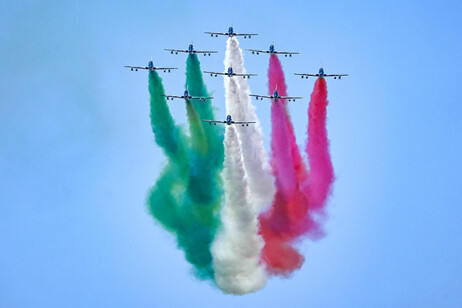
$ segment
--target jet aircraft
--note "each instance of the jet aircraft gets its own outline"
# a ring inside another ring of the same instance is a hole
[[[201,121],[206,122],[208,122],[211,126],[212,124],[216,125],[217,123],[222,124],[230,125],[237,124],[244,126],[249,126],[249,124],[253,124],[257,122],[241,121],[233,121],[231,115],[227,115],[226,120],[226,121],[205,120],[203,120]]]
[[[147,67],[129,66],[123,66],[129,68],[130,68],[132,72],[133,70],[138,71],[138,69],[145,69],[150,71],[151,72],[155,70],[162,70],[165,72],[170,72],[170,70],[177,69],[177,68],[168,67],[166,68],[155,67],[153,66],[153,62],[152,60],[148,62],[148,66]]]
[[[252,52],[252,54],[266,53],[273,54],[280,54],[286,56],[284,57],[290,56],[288,57],[292,57],[293,54],[299,54],[299,52],[290,52],[276,51],[274,47],[274,43],[269,46],[269,50],[263,50],[249,49],[245,49]]]
[[[244,73],[246,74],[240,73],[234,73],[232,67],[229,67],[227,71],[228,72],[216,72],[204,71],[204,73],[209,73],[211,77],[212,76],[218,77],[217,76],[217,75],[221,75],[230,77],[237,76],[241,77],[241,76],[245,79],[246,77],[250,79],[250,76],[257,76],[257,74],[250,74]]]
[[[189,53],[190,55],[195,54],[204,54],[204,56],[209,55],[209,56],[213,53],[219,53],[216,51],[199,51],[194,49],[193,44],[190,44],[187,50],[177,49],[165,49],[166,51],[170,51],[172,55],[173,53],[177,54],[180,52],[185,53]]]
[[[294,73],[294,75],[296,75],[301,76],[302,80],[304,78],[309,79],[307,78],[311,76],[314,77],[321,77],[319,78],[327,77],[334,77],[334,79],[341,79],[341,77],[346,76],[348,76],[348,74],[325,74],[323,68],[321,67],[318,74],[312,74],[298,73]]]
[[[213,99],[213,97],[190,96],[189,93],[188,89],[186,90],[185,90],[183,95],[182,96],[170,95],[160,95],[166,97],[167,100],[172,100],[175,98],[184,99],[188,102],[192,101],[190,100],[195,100],[204,101],[204,102],[208,99]]]
[[[230,28],[229,26],[228,32],[203,32],[211,35],[211,37],[225,36],[231,37],[238,36],[242,36],[245,38],[247,38],[248,36],[249,40],[252,36],[259,34],[249,33],[244,34],[242,33],[235,33],[232,26]]]
[[[254,96],[258,101],[258,99],[263,100],[263,98],[267,98],[272,99],[276,101],[280,100],[284,100],[287,99],[290,103],[290,101],[294,101],[297,99],[301,99],[304,97],[296,97],[284,96],[280,96],[278,91],[277,88],[277,84],[272,96],[258,95],[250,94],[250,96]]]

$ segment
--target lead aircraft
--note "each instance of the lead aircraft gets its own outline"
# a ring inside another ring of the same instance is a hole
[[[170,70],[176,69],[178,68],[166,67],[167,68],[155,67],[153,66],[153,62],[152,60],[148,62],[148,66],[147,67],[129,66],[123,66],[129,68],[130,68],[132,72],[133,70],[138,71],[138,69],[145,69],[150,71],[151,72],[155,70],[162,70],[165,72],[170,72]]]
[[[308,77],[318,77],[322,78],[327,77],[334,77],[334,79],[341,79],[341,77],[346,76],[348,76],[348,74],[325,74],[323,68],[321,67],[318,74],[312,74],[298,73],[294,73],[294,75],[296,75],[301,76],[302,80],[304,78],[308,79]]]
[[[204,56],[209,55],[209,56],[213,53],[219,53],[216,51],[202,51],[194,50],[193,44],[190,44],[186,50],[178,49],[163,49],[172,53],[170,54],[177,54],[180,52],[185,53],[189,53],[190,55],[195,54],[204,54]]]
[[[290,101],[294,101],[297,99],[301,99],[304,97],[296,97],[284,96],[280,96],[277,89],[277,84],[272,96],[258,95],[251,94],[248,96],[251,96],[256,97],[257,101],[258,99],[263,100],[263,98],[267,98],[272,99],[276,101],[280,100],[284,100],[287,99],[290,103]]]
[[[201,121],[206,122],[208,122],[211,126],[213,122],[214,126],[215,125],[218,123],[221,124],[225,124],[229,126],[235,124],[239,124],[243,126],[249,126],[249,124],[253,124],[257,122],[245,121],[233,121],[231,115],[227,115],[226,120],[226,121],[205,120],[203,120]]]
[[[249,49],[245,49],[252,52],[252,54],[266,53],[273,54],[280,54],[286,56],[284,57],[290,56],[288,57],[292,57],[293,54],[299,54],[299,52],[292,52],[276,51],[274,47],[274,43],[269,46],[269,50],[263,50]]]
[[[247,38],[248,36],[249,40],[252,36],[259,34],[251,33],[235,33],[232,26],[228,28],[228,32],[203,32],[211,35],[211,37],[225,36],[231,37],[238,36],[242,36],[245,38]]]
[[[250,76],[257,76],[257,74],[252,74],[244,73],[246,74],[240,73],[234,73],[232,67],[229,67],[227,71],[225,72],[216,72],[204,71],[204,73],[209,73],[211,77],[212,76],[218,77],[216,76],[218,75],[222,75],[230,77],[237,76],[242,77],[245,79],[246,77],[250,79]]]

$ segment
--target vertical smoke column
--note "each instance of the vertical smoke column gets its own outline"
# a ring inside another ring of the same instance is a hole
[[[263,144],[263,136],[259,120],[256,115],[255,110],[249,96],[250,92],[247,80],[241,77],[234,77],[230,78],[225,78],[225,88],[228,89],[228,85],[233,79],[237,84],[238,88],[231,96],[227,94],[226,104],[227,112],[232,115],[235,119],[242,121],[255,121],[256,124],[243,128],[237,128],[237,132],[242,145],[242,150],[244,159],[244,163],[247,173],[254,208],[258,211],[268,208],[272,201],[275,192],[274,179],[271,173],[271,168],[268,162],[268,156]],[[246,73],[242,52],[239,46],[239,41],[235,38],[229,38],[227,42],[227,48],[224,62],[225,68],[232,67],[235,72],[240,73]]]
[[[260,231],[264,238],[265,244],[262,257],[271,273],[286,275],[299,268],[303,265],[304,258],[293,245],[296,238],[309,231],[310,223],[307,218],[308,204],[307,200],[300,190],[300,181],[305,179],[307,172],[297,145],[293,129],[284,100],[273,100],[271,105],[272,133],[271,147],[272,151],[272,166],[276,181],[276,195],[270,210],[260,215],[261,227]],[[269,91],[271,95],[277,84],[279,93],[282,97],[287,95],[284,77],[280,62],[276,55],[271,55],[268,73],[269,83]]]
[[[165,94],[161,79],[156,71],[149,72],[149,77],[150,107],[151,111],[150,116],[152,129],[154,134],[156,143],[162,148],[168,160],[167,164],[164,168],[158,180],[149,193],[148,202],[149,210],[156,220],[171,232],[176,233],[178,225],[181,225],[181,218],[177,208],[182,201],[182,191],[184,191],[186,186],[186,181],[189,177],[188,162],[188,141],[186,137],[179,127],[175,124],[168,107],[165,97],[160,96]]]
[[[165,93],[161,81],[156,72],[152,72],[150,76],[149,88],[151,96],[151,122],[156,141],[164,150],[168,159],[168,163],[156,184],[151,190],[148,199],[149,208],[155,219],[170,231],[176,235],[179,248],[184,250],[186,259],[194,266],[194,274],[201,279],[214,279],[214,273],[210,248],[218,223],[217,211],[219,206],[221,195],[221,186],[216,184],[213,178],[210,182],[202,180],[211,174],[215,174],[218,179],[218,171],[213,169],[208,164],[209,149],[204,131],[198,115],[192,104],[187,103],[187,112],[191,136],[189,141],[184,134],[174,123],[167,106],[165,98],[160,95]]]
[[[225,158],[223,176],[225,187],[225,204],[221,212],[222,225],[212,246],[213,261],[215,272],[215,280],[218,287],[227,293],[238,294],[243,294],[256,291],[264,286],[266,282],[266,274],[264,268],[260,262],[260,253],[263,243],[258,234],[258,219],[250,203],[247,179],[242,160],[241,148],[234,126],[227,126],[225,137]]]
[[[310,203],[310,214],[313,219],[324,217],[324,208],[328,197],[331,192],[331,186],[334,180],[334,175],[333,168],[329,152],[329,141],[327,136],[326,121],[326,108],[328,104],[326,80],[323,78],[318,78],[315,83],[309,107],[308,114],[309,121],[308,130],[308,141],[306,147],[306,152],[309,158],[310,174],[308,181],[304,184],[304,190]]]
[[[203,127],[203,123],[200,119],[215,119],[211,100],[203,101],[193,100],[191,104],[187,109],[189,122],[191,130],[191,137],[196,139],[205,135],[204,145],[203,150],[199,157],[197,152],[192,152],[191,177],[189,194],[194,201],[203,204],[214,204],[218,205],[223,195],[222,184],[220,173],[223,167],[224,154],[223,137],[223,127]],[[200,65],[197,55],[193,54],[188,56],[186,67],[186,86],[192,96],[209,96],[208,92],[204,83]],[[194,132],[201,132],[201,136],[195,137]],[[194,110],[198,113],[193,116],[190,110]],[[197,118],[198,122],[192,122],[190,121]]]
[[[209,96],[208,92],[203,79],[200,63],[196,54],[188,55],[186,70],[186,85],[189,89],[190,95],[195,96]],[[214,129],[210,129],[207,127],[205,131],[211,154],[213,153],[210,158],[214,166],[221,166],[222,168],[224,157],[224,152],[223,141],[224,129],[221,127],[214,127]],[[203,101],[194,100],[192,103],[200,119],[208,119],[212,120],[215,118],[214,111],[211,100]]]

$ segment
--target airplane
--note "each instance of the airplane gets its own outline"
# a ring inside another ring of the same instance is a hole
[[[216,123],[230,125],[236,124],[239,124],[243,126],[249,126],[249,124],[253,124],[257,122],[239,121],[233,121],[231,115],[227,115],[226,120],[227,121],[223,121],[205,120],[201,120],[204,122],[208,122],[211,126],[213,122],[214,125],[218,124]]]
[[[250,74],[234,73],[232,67],[229,67],[227,71],[228,72],[216,72],[204,71],[204,73],[209,73],[211,77],[212,76],[218,77],[216,76],[218,75],[222,75],[230,77],[237,76],[242,76],[245,80],[246,76],[250,79],[250,76],[257,76],[257,74]]]
[[[232,26],[230,27],[229,28],[227,33],[225,32],[203,32],[212,36],[210,37],[218,37],[219,35],[231,37],[238,36],[244,36],[244,38],[248,38],[247,37],[250,39],[252,35],[257,35],[259,34],[249,33],[245,34],[239,33],[235,33]]]
[[[184,91],[184,95],[180,96],[170,95],[160,95],[166,97],[167,100],[172,100],[175,98],[184,99],[188,102],[190,102],[192,100],[207,101],[207,99],[213,99],[213,97],[203,97],[197,96],[199,97],[191,96],[190,97],[189,93],[188,89]]]
[[[153,65],[153,61],[151,60],[150,60],[147,67],[128,66],[123,66],[129,68],[130,68],[132,72],[133,70],[138,71],[138,69],[145,69],[150,71],[148,72],[151,72],[155,70],[162,70],[165,72],[170,72],[170,70],[176,69],[178,68],[173,68],[169,67],[165,68],[154,67]]]
[[[292,57],[293,54],[299,54],[299,52],[286,52],[276,51],[274,48],[274,43],[269,46],[269,50],[263,50],[247,49],[245,50],[251,51],[253,55],[254,54],[256,53],[258,55],[261,51],[261,53],[278,54],[284,55],[285,57],[290,56],[288,57]]]
[[[319,78],[328,77],[334,77],[334,79],[341,79],[342,76],[348,76],[348,74],[324,74],[324,71],[322,67],[321,67],[318,74],[310,74],[298,73],[294,73],[294,75],[298,75],[301,76],[302,80],[304,78],[308,79],[309,76],[316,77],[321,77]]]
[[[258,99],[263,100],[263,98],[266,98],[273,99],[276,101],[286,99],[290,102],[290,101],[294,101],[297,99],[301,99],[304,97],[295,97],[283,96],[279,96],[279,94],[277,88],[277,84],[272,96],[258,95],[251,94],[248,96],[254,96],[258,101]]]
[[[193,44],[190,44],[187,50],[171,49],[163,49],[171,52],[171,54],[177,54],[180,52],[185,53],[189,53],[190,55],[194,54],[198,54],[201,53],[205,55],[203,56],[209,55],[210,57],[211,53],[219,53],[216,51],[202,51],[194,50]]]

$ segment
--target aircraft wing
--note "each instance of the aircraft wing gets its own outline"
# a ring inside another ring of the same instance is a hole
[[[259,95],[250,94],[249,96],[250,96],[256,97],[257,101],[259,99],[267,98],[272,99],[273,97],[274,96]]]
[[[171,99],[172,100],[175,98],[183,99],[185,98],[184,96],[168,95],[160,95],[167,98],[167,100]]]
[[[165,49],[163,50],[169,51],[173,54],[174,53],[182,52],[183,53],[189,53],[189,50],[185,50],[173,49]]]
[[[333,78],[339,77],[348,76],[348,74],[324,74],[324,77],[335,77]]]
[[[250,74],[244,73],[246,74],[238,73],[234,73],[231,75],[236,76],[241,76],[245,78],[245,77],[249,77],[250,79],[250,76],[257,76],[257,74]]]
[[[228,123],[226,121],[222,121],[208,120],[201,120],[204,122],[208,122],[209,124],[216,123],[220,123],[224,124]]]
[[[209,54],[214,53],[218,53],[218,51],[194,51],[194,53]]]
[[[169,71],[174,69],[178,69],[176,68],[169,68],[171,67],[167,68],[162,68],[154,67],[153,70],[163,70],[165,73],[165,71]]]
[[[232,121],[232,124],[244,124],[242,125],[249,124],[254,124],[257,122],[245,121]]]
[[[255,53],[259,54],[260,53],[270,53],[270,51],[266,50],[261,50],[249,49],[245,49],[249,51],[250,51],[254,54]]]
[[[207,73],[213,75],[227,75],[227,73],[219,72],[212,72],[208,71],[204,71],[202,72]]]
[[[219,35],[223,35],[227,36],[229,34],[227,33],[213,32],[205,32],[204,33],[212,35],[210,36]]]
[[[288,55],[299,54],[299,52],[290,52],[278,51],[274,51],[275,55],[276,54]]]
[[[247,35],[250,39],[251,36],[255,36],[259,34],[250,33],[250,34],[235,33],[232,35],[237,36],[243,36],[247,37]]]
[[[301,99],[304,97],[293,97],[285,96],[281,96],[277,98],[280,99],[286,99],[290,101],[293,100],[291,101],[295,101],[297,99]]]
[[[205,101],[209,99],[213,99],[213,97],[190,97],[190,99],[196,99],[198,100]]]
[[[139,69],[149,69],[149,67],[144,67],[130,66],[124,66],[124,67],[132,69],[130,70],[137,69],[135,70]]]
[[[320,75],[318,74],[312,74],[298,73],[294,73],[294,75],[302,76],[302,78],[312,76],[312,77],[316,77]]]

